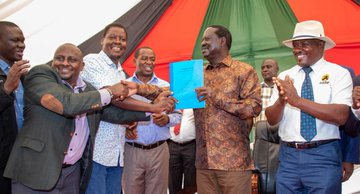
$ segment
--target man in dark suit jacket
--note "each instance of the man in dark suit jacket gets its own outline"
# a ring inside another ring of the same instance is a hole
[[[22,125],[23,116],[22,109],[23,111],[22,94],[23,88],[20,77],[27,73],[30,66],[27,60],[22,60],[23,52],[25,48],[24,40],[25,40],[24,36],[20,28],[15,23],[4,21],[0,21],[0,190],[2,194],[11,194],[11,180],[2,176],[12,147],[16,137],[18,130]]]
[[[97,91],[94,87],[79,78],[79,74],[83,67],[82,52],[73,44],[64,44],[56,50],[51,67],[47,65],[40,65],[33,68],[25,78],[25,104],[24,115],[25,119],[23,129],[19,132],[10,155],[5,171],[4,176],[13,179],[13,193],[35,193],[42,191],[53,193],[83,193],[91,172],[91,157],[96,132],[101,119],[115,123],[125,123],[149,119],[144,112],[128,111],[108,105],[112,99],[122,99],[130,93],[136,92],[146,94],[140,86],[132,87],[119,83]],[[147,92],[152,94],[161,91],[156,88],[153,93]],[[85,121],[79,124],[80,120]]]
[[[354,114],[350,114],[349,117],[348,121],[345,126],[345,132],[350,135],[350,136],[355,137],[360,135],[360,128],[359,115],[357,118]],[[360,74],[353,79],[353,83],[354,87],[352,96],[353,100],[352,112],[359,112],[360,104]]]
[[[341,139],[340,140],[343,158],[342,163],[343,176],[342,179],[343,182],[347,181],[351,176],[353,172],[354,168],[354,164],[358,164],[360,163],[359,152],[360,140],[360,136],[355,136],[352,131],[356,130],[360,130],[360,122],[356,117],[351,110],[350,106],[349,109],[349,116],[345,124],[339,127]],[[352,78],[353,78],[353,82],[354,86],[359,86],[359,81],[354,80],[355,75],[354,70],[350,67],[346,66],[342,66],[349,71]]]

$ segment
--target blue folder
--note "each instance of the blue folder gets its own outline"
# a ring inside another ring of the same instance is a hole
[[[204,86],[203,75],[203,60],[188,60],[186,61],[174,62],[170,63],[170,74],[169,72],[170,79],[170,89],[173,93],[173,96],[179,101],[176,105],[176,109],[199,108],[205,108],[205,101],[199,102],[196,96],[195,88]]]

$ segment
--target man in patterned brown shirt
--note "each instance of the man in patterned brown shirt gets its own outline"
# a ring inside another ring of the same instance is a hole
[[[210,62],[205,66],[204,75],[204,87],[197,88],[196,90],[199,101],[206,100],[206,108],[194,110],[196,129],[197,155],[196,159],[198,194],[211,193],[233,194],[235,193],[244,194],[251,193],[251,171],[253,168],[253,162],[250,155],[249,136],[253,123],[253,118],[257,116],[261,110],[261,90],[257,73],[254,68],[245,63],[231,59],[230,51],[232,39],[229,30],[222,26],[214,25],[208,27],[204,33],[202,41],[202,54]]]

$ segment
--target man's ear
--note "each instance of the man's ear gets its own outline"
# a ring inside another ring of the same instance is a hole
[[[226,43],[226,37],[222,37],[220,38],[221,42],[222,47],[223,46],[227,46]]]
[[[81,66],[80,71],[82,71],[85,65],[86,64],[82,61],[81,63],[82,67]]]
[[[104,38],[105,37],[101,38],[100,44],[102,45],[100,46],[103,46]]]

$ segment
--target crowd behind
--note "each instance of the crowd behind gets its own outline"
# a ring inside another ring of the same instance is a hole
[[[132,56],[136,71],[130,76],[123,70],[120,60],[126,50],[128,37],[125,27],[113,22],[104,28],[101,43],[101,52],[84,55],[75,44],[65,43],[56,48],[51,64],[37,65],[30,69],[30,61],[23,59],[25,39],[21,29],[12,22],[0,20],[0,191],[5,194],[77,193],[96,194],[185,194],[189,193],[210,194],[249,194],[253,192],[252,178],[255,173],[258,177],[257,193],[341,194],[341,183],[349,179],[360,158],[360,76],[356,76],[351,68],[332,63],[324,59],[324,51],[335,47],[335,42],[325,35],[321,22],[310,20],[297,23],[292,37],[281,43],[292,49],[296,64],[291,68],[280,73],[276,59],[268,58],[261,63],[261,84],[257,72],[251,65],[231,58],[232,34],[225,26],[211,25],[205,29],[201,43],[201,51],[206,61],[204,65],[204,86],[195,89],[198,101],[205,101],[205,108],[193,109],[175,109],[177,101],[169,89],[170,84],[155,74],[156,54],[151,45],[138,47]],[[251,150],[249,137],[251,130],[255,130],[254,157]],[[276,144],[273,148],[263,144],[259,140]]]

